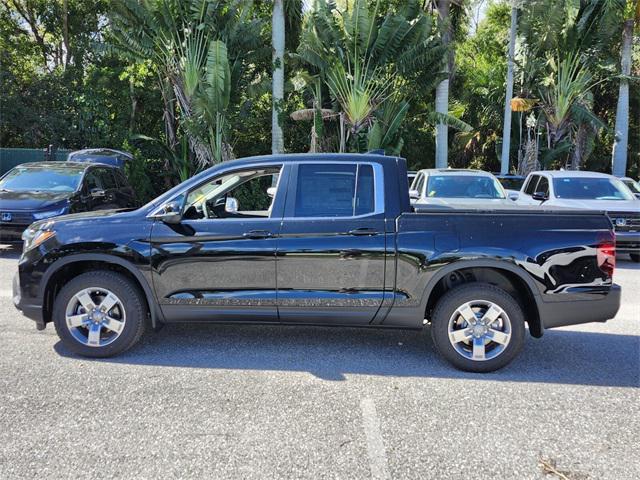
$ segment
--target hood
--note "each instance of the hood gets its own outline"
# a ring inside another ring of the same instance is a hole
[[[91,211],[64,215],[35,222],[32,226],[37,229],[46,224],[52,228],[72,226],[82,226],[91,225],[97,222],[114,222],[118,223],[130,221],[134,218],[140,216],[137,209],[128,208],[130,209],[118,209]],[[144,212],[140,215],[144,216]]]
[[[431,198],[421,199],[415,202],[416,207],[426,208],[433,207],[457,209],[477,209],[516,208],[521,208],[513,201],[508,199],[464,198],[439,198],[429,197]]]
[[[570,208],[600,211],[640,213],[640,201],[636,200],[584,200],[558,199],[551,202],[544,202],[542,205],[559,206]]]
[[[23,210],[28,211],[41,210],[57,206],[61,203],[67,200],[75,194],[75,192],[40,192],[18,191],[0,191],[0,211],[19,211]]]

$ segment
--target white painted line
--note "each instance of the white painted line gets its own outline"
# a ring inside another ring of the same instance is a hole
[[[367,442],[367,450],[369,459],[371,474],[371,478],[375,480],[385,480],[390,479],[387,463],[387,459],[383,439],[381,435],[380,424],[377,414],[374,401],[370,398],[364,398],[361,402],[361,408],[362,412],[364,429]]]
[[[12,291],[10,290],[0,290],[0,297],[12,297]]]

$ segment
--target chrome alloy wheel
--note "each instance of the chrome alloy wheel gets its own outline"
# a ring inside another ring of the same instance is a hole
[[[66,309],[66,325],[72,335],[78,342],[91,347],[103,347],[115,341],[123,331],[126,319],[124,307],[119,298],[112,292],[104,288],[92,287],[81,290],[74,295],[69,302]]]
[[[448,331],[449,341],[459,355],[474,361],[485,361],[495,358],[504,352],[511,339],[511,323],[507,314],[500,306],[492,302],[484,300],[475,300],[466,303],[457,308],[450,318],[448,325]]]

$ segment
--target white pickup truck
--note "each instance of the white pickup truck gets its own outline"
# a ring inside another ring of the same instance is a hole
[[[564,207],[569,208],[605,211],[610,218],[615,228],[617,253],[629,253],[633,262],[640,262],[640,202],[620,180],[614,176],[601,173],[585,171],[539,171],[528,174],[516,201],[520,205],[542,205],[546,208]]]

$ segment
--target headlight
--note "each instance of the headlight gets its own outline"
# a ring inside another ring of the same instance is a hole
[[[24,231],[22,235],[22,239],[24,242],[23,253],[39,246],[47,240],[55,236],[55,232],[51,230],[41,229],[30,227]]]
[[[49,210],[38,212],[33,213],[33,216],[35,220],[40,220],[48,218],[57,216],[62,215],[67,212],[66,211],[66,207],[62,207],[54,210]]]

